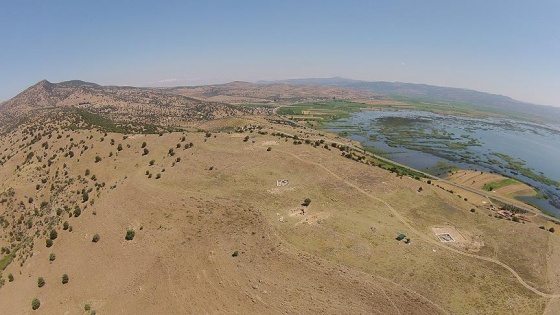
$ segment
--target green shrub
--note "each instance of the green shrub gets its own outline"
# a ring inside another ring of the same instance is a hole
[[[232,257],[236,257],[240,254],[239,253],[237,250],[232,253]]]
[[[32,307],[33,310],[37,310],[40,306],[40,302],[39,299],[35,298],[34,298],[31,303]]]
[[[551,229],[550,227],[548,231],[552,233],[556,232],[555,231],[554,227],[551,227]]]
[[[12,273],[11,272],[8,276],[8,280],[9,282],[13,282],[14,281],[14,277]]]
[[[155,162],[155,160],[151,160],[149,163],[150,166],[153,166]]]
[[[90,304],[85,304],[84,309],[86,311],[92,310],[91,309],[91,308]]]
[[[133,239],[135,236],[135,231],[131,229],[128,229],[126,233],[125,240],[133,240]]]
[[[56,231],[57,230],[51,230],[50,233],[50,238],[51,240],[55,240],[56,239],[58,235]]]
[[[97,163],[101,161],[103,159],[99,156],[96,156],[95,159],[95,163]]]
[[[143,153],[143,155],[148,155],[149,154],[149,150],[146,148],[144,148]]]
[[[81,214],[81,209],[78,207],[76,207],[74,211],[74,217],[79,217]]]
[[[66,220],[63,224],[63,230],[68,230],[69,226],[68,220],[67,222]]]
[[[44,286],[45,285],[45,281],[43,277],[39,277],[38,280],[38,287],[40,288]]]
[[[302,204],[304,206],[309,206],[310,202],[311,204],[311,200],[310,198],[306,198]]]
[[[51,253],[49,257],[49,261],[51,261],[51,262],[55,260],[56,259],[56,255],[53,253]]]
[[[91,170],[87,169],[85,171],[85,176],[89,176],[90,175],[90,171]]]
[[[97,242],[98,242],[100,238],[99,234],[95,234],[92,239],[92,242],[96,243]]]
[[[147,145],[146,141],[145,143],[144,141],[141,146],[141,148],[145,148]]]
[[[67,274],[63,274],[62,277],[62,284],[67,284],[69,280],[69,278]]]
[[[46,247],[49,248],[53,245],[53,241],[49,238],[50,239],[46,239]]]

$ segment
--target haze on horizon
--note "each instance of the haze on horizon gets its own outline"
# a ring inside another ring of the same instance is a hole
[[[197,85],[241,80],[248,81],[337,76],[372,81],[395,81],[465,88],[509,96],[522,101],[560,106],[560,25],[556,21],[560,3],[556,1],[472,1],[455,3],[441,0],[413,1],[283,1],[279,2],[247,1],[240,3],[228,1],[174,1],[163,4],[153,1],[116,2],[111,1],[77,2],[35,0],[23,2],[5,2],[0,9],[0,101],[7,100],[31,85],[43,79],[55,82],[77,79],[108,85],[158,86]]]

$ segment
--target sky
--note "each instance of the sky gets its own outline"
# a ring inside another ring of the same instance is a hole
[[[344,0],[218,1],[124,1],[0,0],[0,101],[9,99],[28,87],[43,79],[55,82],[78,79],[105,85],[158,86],[196,85],[227,82],[237,80],[248,81],[337,76],[363,80],[420,83],[465,88],[509,96],[522,101],[560,106],[560,1],[501,1],[397,0],[375,1]]]

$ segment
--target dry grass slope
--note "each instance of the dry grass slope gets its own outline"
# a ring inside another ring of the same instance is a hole
[[[466,200],[419,180],[388,172],[357,152],[353,155],[328,145],[336,137],[288,124],[269,117],[238,115],[196,121],[196,128],[169,132],[163,127],[154,134],[107,132],[85,122],[83,116],[68,111],[34,110],[26,121],[0,137],[0,239],[3,263],[2,279],[14,278],[0,286],[0,310],[8,314],[32,314],[31,301],[37,297],[44,314],[81,313],[86,304],[99,313],[219,314],[228,313],[253,314],[474,314],[539,314],[554,311],[556,302],[547,295],[560,292],[557,268],[559,248],[558,235],[538,228],[554,226],[539,218],[527,224],[498,219],[477,200]],[[446,227],[462,235],[461,242],[440,244],[432,228]],[[544,294],[540,295],[526,288],[503,266],[476,256],[498,260],[513,269],[526,283]],[[52,106],[50,98],[36,97],[33,102]],[[311,141],[296,145],[288,133]],[[411,243],[394,240],[399,233],[406,234]],[[78,81],[65,84],[90,90]],[[39,289],[37,278],[43,277],[46,284]],[[134,239],[125,239],[128,230],[134,231]],[[68,275],[67,283],[61,282],[64,274]],[[309,206],[301,205],[309,197]]]

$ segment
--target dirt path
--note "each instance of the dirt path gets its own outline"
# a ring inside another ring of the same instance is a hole
[[[491,258],[463,252],[459,250],[445,245],[420,232],[407,222],[405,218],[393,207],[383,199],[373,196],[356,185],[338,175],[328,168],[318,163],[309,161],[295,154],[289,152],[278,150],[280,152],[288,154],[297,159],[303,162],[317,166],[323,169],[334,177],[357,190],[364,195],[372,199],[382,203],[391,211],[393,215],[399,219],[405,226],[418,236],[429,243],[452,252],[465,256],[497,264],[506,269],[514,276],[521,285],[540,296],[553,299],[560,298],[560,294],[551,294],[540,291],[526,283],[519,275],[516,271],[501,261]]]

